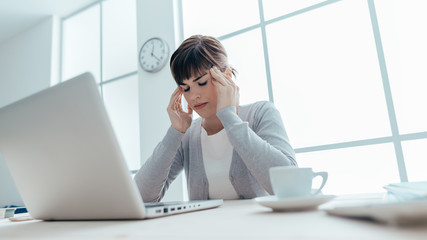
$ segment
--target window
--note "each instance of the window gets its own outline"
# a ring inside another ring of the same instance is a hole
[[[137,61],[136,14],[136,0],[106,0],[99,1],[76,12],[62,19],[61,80],[65,81],[82,73],[88,71],[92,73],[98,83],[102,97],[120,145],[129,168],[133,170],[139,169],[140,164],[139,113],[138,100]]]
[[[299,166],[312,166],[315,171],[328,171],[330,178],[323,192],[332,194],[370,192],[381,191],[383,185],[393,182],[404,181],[427,180],[427,153],[425,149],[427,138],[427,111],[421,110],[427,108],[427,86],[424,68],[426,64],[427,48],[424,44],[427,40],[427,31],[422,25],[426,20],[427,3],[422,0],[407,1],[403,0],[325,0],[280,1],[276,0],[229,1],[226,5],[216,2],[209,11],[200,11],[210,1],[182,0],[183,38],[198,34],[211,35],[220,39],[228,51],[230,64],[240,72],[236,80],[241,90],[241,103],[265,100],[273,101],[281,113],[292,144],[296,150]],[[236,13],[239,8],[238,18]]]
[[[100,52],[100,9],[99,5],[95,5],[71,17],[62,20],[62,71],[61,80],[67,80],[80,74],[87,71],[91,72],[98,83],[101,81],[100,70],[100,58],[99,60]]]
[[[259,23],[258,4],[257,0],[235,0],[231,1],[225,0],[217,0],[214,2],[203,0],[204,1],[196,0],[182,0],[184,38],[187,38],[195,34],[210,35],[216,37],[218,37]],[[244,8],[244,12],[240,10]]]
[[[427,8],[427,2],[418,0],[406,1],[388,1],[380,0],[376,2],[381,35],[383,39],[384,53],[386,57],[389,77],[394,102],[396,110],[396,114],[400,133],[405,134],[410,133],[423,132],[427,131],[427,112],[420,109],[427,109],[427,74],[424,69],[427,62],[427,47],[425,43],[427,40],[427,30],[419,25],[427,21],[427,17],[424,12]]]
[[[280,17],[286,14],[291,14],[297,12],[297,11],[314,5],[322,2],[325,0],[302,0],[292,1],[270,0],[263,0],[262,3],[263,4],[264,16],[265,20],[270,20],[274,18]]]
[[[396,158],[394,151],[393,144],[388,143],[344,148],[339,148],[321,151],[311,151],[297,154],[297,158],[300,167],[311,167],[317,171],[328,171],[328,181],[323,190],[324,193],[334,194],[338,193],[342,194],[378,192],[384,185],[394,182],[399,182],[399,175],[396,163]],[[320,186],[314,183],[313,186]]]
[[[245,104],[261,100],[269,100],[268,92],[268,88],[266,74],[264,64],[264,52],[262,48],[254,47],[262,45],[262,37],[260,29],[256,29],[251,31],[240,34],[236,37],[224,39],[222,42],[229,56],[229,61],[237,71],[236,83],[237,83],[240,89],[240,104]]]
[[[381,137],[391,135],[380,71],[376,54],[375,43],[369,18],[369,10],[365,1],[343,1],[297,15],[286,20],[267,25],[267,38],[269,46],[274,102],[280,109],[294,147],[298,148]]]

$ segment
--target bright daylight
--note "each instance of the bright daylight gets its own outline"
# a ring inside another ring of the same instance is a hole
[[[427,63],[427,3],[423,0],[63,0],[5,0],[0,2],[0,239],[202,239],[425,239],[427,232],[427,75],[425,70]]]

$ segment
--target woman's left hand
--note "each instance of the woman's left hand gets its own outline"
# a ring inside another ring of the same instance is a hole
[[[217,67],[213,67],[209,70],[211,75],[213,84],[217,87],[218,94],[217,105],[217,112],[222,109],[226,107],[232,106],[236,106],[236,114],[237,112],[237,108],[239,104],[239,88],[234,82],[231,77],[231,72],[230,76],[225,73],[221,72]]]

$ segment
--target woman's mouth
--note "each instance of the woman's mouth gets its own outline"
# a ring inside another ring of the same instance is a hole
[[[199,110],[203,108],[208,104],[206,103],[202,103],[200,104],[194,105],[194,109],[197,110]]]

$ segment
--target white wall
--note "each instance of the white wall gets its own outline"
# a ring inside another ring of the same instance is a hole
[[[164,136],[170,124],[166,109],[168,105],[170,97],[176,86],[170,72],[169,62],[162,70],[156,73],[149,73],[144,71],[138,66],[140,98],[140,120],[141,142],[141,161],[143,162],[151,155],[153,150],[158,143]],[[173,8],[174,0],[157,1],[147,0],[137,0],[137,26],[138,50],[146,40],[152,37],[160,37],[164,39],[168,42],[171,54],[176,49],[175,24],[176,15]],[[166,194],[164,201],[184,199],[183,194],[182,173],[180,177],[175,180]]]
[[[57,65],[57,59],[51,57],[56,55],[58,51],[52,51],[52,46],[58,43],[53,41],[53,36],[58,34],[54,31],[58,24],[56,17],[48,17],[48,18],[31,28],[17,35],[12,38],[0,43],[0,107],[4,106],[46,88],[50,86],[51,82],[56,80],[58,76],[52,76],[52,72],[58,74],[51,68],[52,64]],[[5,204],[11,204],[20,205],[21,201],[19,195],[3,160],[0,152],[0,205]]]

